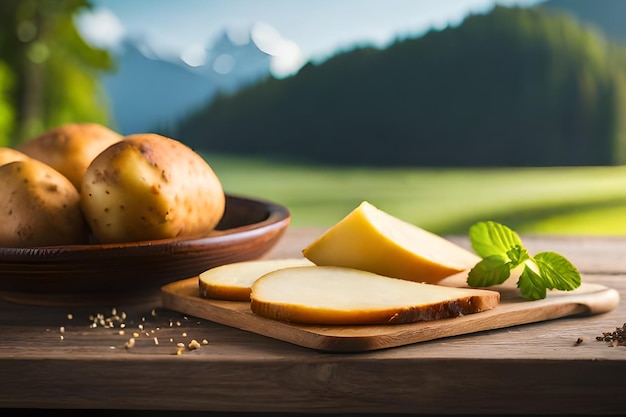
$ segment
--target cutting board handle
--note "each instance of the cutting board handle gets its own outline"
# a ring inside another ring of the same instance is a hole
[[[590,315],[606,313],[617,307],[620,301],[620,296],[617,290],[594,284],[583,284],[590,287],[592,286],[597,287],[597,289],[589,288],[589,292],[580,293],[576,298],[571,300],[573,302],[577,302],[586,307]]]

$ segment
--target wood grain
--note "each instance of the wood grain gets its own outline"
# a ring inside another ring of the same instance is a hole
[[[551,292],[545,300],[529,301],[521,298],[515,288],[500,288],[501,302],[495,309],[453,318],[394,325],[327,326],[305,325],[278,321],[261,317],[253,313],[248,302],[235,302],[209,299],[199,296],[198,276],[165,285],[162,289],[162,305],[166,308],[234,327],[321,351],[340,352],[359,352],[394,347],[441,338],[460,335],[555,319],[571,315],[598,314],[605,313],[615,308],[619,302],[619,292],[601,285],[585,283],[573,292]]]
[[[626,323],[626,274],[623,270],[626,238],[551,237],[531,239],[521,236],[527,245],[568,254],[576,265],[584,265],[583,282],[617,290],[623,301],[607,313],[567,315],[561,318],[431,340],[398,347],[355,353],[323,352],[164,308],[159,290],[139,300],[71,307],[28,306],[0,301],[0,407],[7,409],[140,410],[178,411],[252,413],[380,414],[545,415],[624,415],[623,394],[626,390],[626,346],[613,347],[595,338]],[[266,256],[279,258],[298,255],[304,243],[315,238],[322,229],[288,229],[283,238]],[[125,327],[92,327],[91,315],[112,316],[112,309],[126,314]],[[185,349],[177,356],[177,342],[187,345],[193,340],[209,342],[194,350]],[[135,331],[139,334],[133,349],[123,347]]]
[[[100,302],[113,302],[145,294],[149,290],[157,290],[166,283],[200,273],[212,266],[257,258],[263,255],[279,241],[290,222],[291,216],[287,208],[275,203],[230,195],[226,195],[226,210],[217,228],[206,236],[181,237],[151,241],[42,247],[38,248],[0,248],[0,297],[16,302],[37,305],[89,305]]]

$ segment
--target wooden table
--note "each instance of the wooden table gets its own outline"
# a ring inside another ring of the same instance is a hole
[[[160,294],[158,289],[144,297],[119,305],[80,307],[39,307],[0,302],[0,407],[7,409],[78,410],[179,410],[194,414],[201,411],[224,412],[271,412],[325,414],[329,413],[494,414],[626,414],[626,346],[612,346],[595,338],[624,325],[626,316],[626,237],[554,237],[522,236],[529,251],[554,250],[568,257],[581,271],[585,282],[599,283],[618,290],[623,301],[610,313],[593,316],[566,318],[362,353],[324,353],[160,308]],[[265,255],[269,258],[300,256],[300,250],[320,234],[322,229],[289,229],[278,245]],[[133,348],[124,347],[136,332]],[[465,238],[449,237],[465,246]],[[188,347],[192,340],[199,342],[195,350]]]

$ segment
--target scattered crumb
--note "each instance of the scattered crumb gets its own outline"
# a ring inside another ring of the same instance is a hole
[[[124,343],[124,348],[128,350],[136,347],[137,343],[140,338],[151,338],[154,345],[159,345],[160,341],[158,336],[164,323],[168,323],[170,328],[175,327],[181,327],[181,320],[190,320],[188,316],[181,316],[180,320],[171,319],[164,319],[159,323],[151,323],[150,318],[158,316],[156,307],[150,311],[150,316],[142,316],[135,319],[128,319],[126,312],[119,312],[117,307],[112,307],[109,314],[100,312],[95,314],[88,315],[89,324],[87,325],[92,329],[100,328],[109,329],[114,329],[116,335],[122,336],[126,335],[126,328],[136,327],[132,334]],[[182,355],[185,350],[195,350],[209,343],[207,339],[193,339],[188,344],[181,342],[176,343],[176,355]],[[59,336],[61,341],[65,340],[66,326],[59,326]],[[66,313],[67,320],[74,320],[75,316],[71,313]],[[175,343],[175,337],[167,337],[170,343]],[[187,338],[188,332],[182,332],[182,337]],[[116,349],[116,346],[107,346],[111,350]],[[201,324],[200,319],[196,323]]]
[[[601,336],[597,336],[596,339],[598,341],[603,341],[608,342],[609,347],[626,346],[626,322],[620,327],[616,327],[615,331],[609,332],[603,332]]]
[[[134,347],[136,341],[135,338],[129,338],[127,342],[125,343],[125,347],[126,349],[130,349],[130,348]]]

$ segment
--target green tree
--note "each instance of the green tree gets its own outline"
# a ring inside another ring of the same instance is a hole
[[[626,164],[626,54],[624,46],[610,42],[591,28],[585,27],[565,14],[548,13],[542,9],[509,8],[497,5],[490,13],[468,16],[460,25],[432,31],[415,38],[400,39],[384,49],[362,47],[338,54],[319,64],[309,63],[291,78],[270,79],[229,96],[223,95],[183,120],[177,128],[177,136],[195,148],[210,152],[249,153],[334,164],[432,166],[522,166]]]
[[[13,77],[11,72],[7,65],[0,61],[0,147],[10,146],[9,139],[14,123],[14,112],[9,98],[10,96],[10,90],[13,83],[12,82]]]
[[[99,79],[100,73],[113,69],[113,59],[107,51],[93,48],[82,39],[76,28],[74,19],[77,13],[92,7],[88,0],[3,0],[0,4],[0,59],[10,70],[11,74],[0,73],[0,134],[6,135],[8,144],[14,145],[55,126],[71,122],[92,122],[108,124],[108,107],[105,94]],[[12,111],[2,109],[3,100],[8,103]]]

